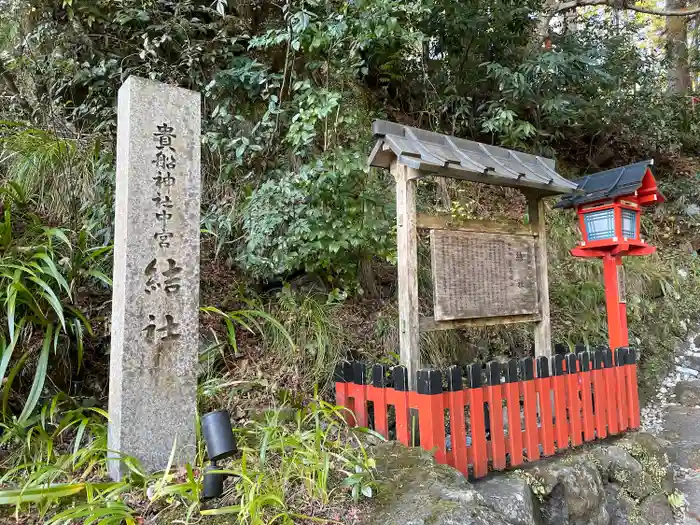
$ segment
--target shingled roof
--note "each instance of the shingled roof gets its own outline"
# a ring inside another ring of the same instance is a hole
[[[540,193],[551,195],[576,192],[577,184],[564,178],[555,171],[555,160],[470,141],[378,119],[373,124],[373,133],[378,140],[369,158],[370,166],[388,168],[395,159],[409,167],[439,175],[489,184],[536,190]]]
[[[575,181],[581,193],[574,195],[563,197],[555,207],[564,209],[577,207],[583,204],[616,198],[626,195],[632,195],[641,188],[646,174],[649,170],[653,177],[653,160],[647,160],[589,175]],[[659,196],[657,202],[663,202],[663,195],[657,192]]]

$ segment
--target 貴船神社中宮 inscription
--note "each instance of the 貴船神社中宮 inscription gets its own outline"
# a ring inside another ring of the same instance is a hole
[[[200,97],[199,93],[131,76],[119,90],[118,111],[117,171],[115,215],[114,277],[109,405],[109,449],[117,453],[135,457],[150,471],[166,468],[172,449],[176,446],[175,461],[180,464],[193,459],[195,454],[196,368],[198,348],[200,167]],[[118,480],[123,473],[123,465],[113,453],[109,475]]]
[[[533,314],[538,312],[538,304],[534,238],[517,235],[441,230],[431,230],[430,234],[434,295],[434,317],[436,321],[480,318]]]

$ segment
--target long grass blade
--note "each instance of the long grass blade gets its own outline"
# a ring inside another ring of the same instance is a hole
[[[71,484],[34,487],[19,489],[0,490],[0,505],[18,505],[22,503],[33,502],[37,502],[49,499],[57,499],[78,494],[85,490],[85,483]]]
[[[2,413],[5,418],[8,414],[8,405],[11,388],[15,378],[23,368],[26,361],[30,355],[30,351],[25,351],[20,357],[15,364],[8,375],[3,386],[2,407]]]
[[[86,275],[90,276],[100,281],[108,287],[111,288],[113,284],[112,280],[104,273],[95,269],[91,269],[86,272]]]
[[[83,359],[84,351],[84,338],[82,324],[79,319],[74,319],[72,323],[74,336],[75,336],[77,349],[78,371],[80,371]]]
[[[48,360],[52,339],[54,329],[53,325],[48,325],[44,338],[41,352],[34,377],[33,383],[22,411],[18,419],[20,423],[24,422],[31,415],[39,400],[45,381],[48,365]]]
[[[50,274],[56,281],[66,292],[70,298],[72,297],[70,289],[65,279],[58,270],[53,260],[45,253],[39,253],[34,256],[40,259],[45,263],[45,269],[48,270],[46,273]]]
[[[34,277],[29,277],[29,280],[36,283],[43,289],[45,293],[43,294],[51,306],[58,317],[65,332],[66,329],[65,320],[63,311],[63,307],[60,301],[53,290],[46,282],[41,279]]]
[[[17,292],[16,288],[12,285],[8,286],[8,290],[6,302],[6,313],[10,340],[15,340],[15,312],[16,306]],[[0,378],[2,378],[2,374],[0,374]]]

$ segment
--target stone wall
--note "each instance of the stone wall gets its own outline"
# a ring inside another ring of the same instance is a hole
[[[590,446],[570,454],[537,462],[521,470],[493,474],[487,479],[471,483],[453,468],[435,463],[431,456],[418,448],[407,448],[395,442],[379,444],[374,452],[378,457],[379,478],[383,480],[372,508],[366,515],[365,525],[660,525],[674,524],[673,511],[668,501],[668,494],[673,493],[673,472],[661,443],[649,434],[635,433],[613,442]]]

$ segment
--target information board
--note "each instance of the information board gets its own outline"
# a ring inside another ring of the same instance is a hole
[[[430,230],[432,270],[434,291],[434,320],[440,321],[533,314],[538,313],[537,281],[534,237],[515,235],[444,230]]]

